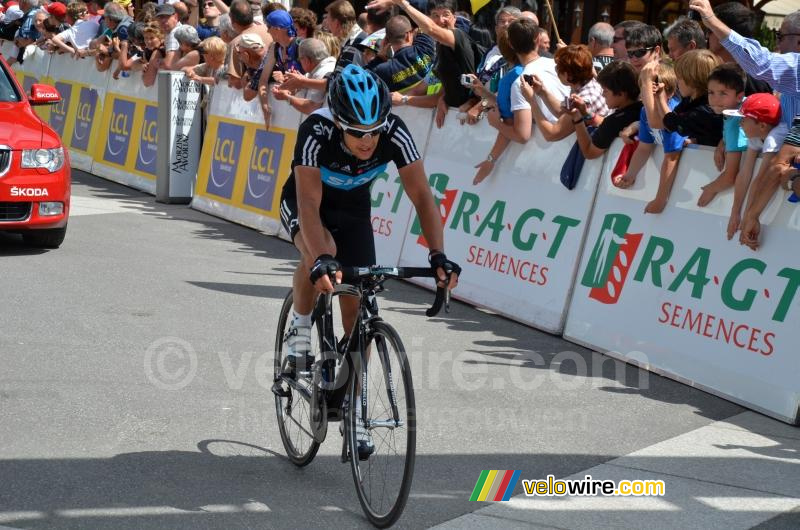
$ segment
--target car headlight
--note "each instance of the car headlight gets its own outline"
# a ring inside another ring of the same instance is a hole
[[[21,167],[29,169],[38,168],[46,169],[49,172],[55,172],[62,168],[64,164],[64,152],[62,147],[52,149],[22,150],[22,156]]]

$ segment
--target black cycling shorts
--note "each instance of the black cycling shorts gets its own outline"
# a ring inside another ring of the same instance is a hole
[[[327,207],[323,205],[320,209],[320,216],[323,226],[331,233],[337,249],[335,259],[345,266],[370,266],[376,264],[374,238],[369,211],[360,214],[352,212],[346,209]],[[300,229],[299,218],[299,212],[296,198],[282,196],[280,206],[281,223],[293,241]]]

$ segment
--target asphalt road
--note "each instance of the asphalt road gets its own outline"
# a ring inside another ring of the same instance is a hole
[[[74,209],[65,243],[56,251],[38,251],[25,247],[16,236],[0,235],[0,362],[0,525],[24,528],[185,528],[366,527],[347,466],[339,463],[340,439],[334,428],[312,466],[297,470],[285,459],[269,390],[276,316],[289,283],[297,252],[287,243],[180,206],[156,204],[151,197],[76,171],[73,189]],[[440,524],[483,507],[467,500],[482,469],[521,469],[528,477],[567,476],[743,412],[740,407],[684,385],[646,373],[503,318],[456,302],[449,316],[427,320],[422,312],[431,299],[430,292],[395,282],[380,301],[384,317],[396,326],[405,340],[413,365],[419,420],[416,470],[411,496],[399,526],[418,527]]]

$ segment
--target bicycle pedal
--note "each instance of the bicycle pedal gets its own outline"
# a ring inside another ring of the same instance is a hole
[[[291,390],[283,386],[283,380],[277,381],[272,385],[271,390],[273,394],[279,397],[283,398],[287,398],[291,397]]]

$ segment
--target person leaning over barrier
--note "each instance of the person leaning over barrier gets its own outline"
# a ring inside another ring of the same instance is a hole
[[[575,95],[570,96],[571,104],[570,110],[576,130],[577,143],[586,160],[598,158],[606,152],[613,141],[625,127],[638,120],[642,106],[639,97],[640,92],[637,71],[627,62],[615,61],[602,70],[596,79],[603,88],[603,95],[607,105],[613,112],[607,116],[593,133],[589,134],[586,121],[589,117],[586,112],[585,104]]]
[[[796,52],[780,54],[771,52],[752,39],[745,38],[732,30],[717,18],[708,0],[690,0],[690,8],[698,12],[704,25],[711,30],[712,34],[744,70],[755,78],[768,82],[781,93],[782,118],[784,123],[791,121],[791,128],[785,138],[782,146],[767,169],[759,174],[751,186],[751,195],[742,219],[740,238],[740,242],[754,250],[758,248],[761,229],[759,218],[764,209],[780,186],[790,190],[790,179],[797,172],[791,167],[791,163],[800,153],[800,95],[797,90],[800,85],[800,54]]]
[[[73,54],[77,58],[87,57],[88,53],[88,48],[92,39],[97,33],[99,25],[95,20],[91,19],[85,3],[81,2],[71,2],[67,7],[67,19],[72,25],[68,30],[57,35],[51,40],[52,45],[59,51]]]
[[[193,66],[199,64],[204,61],[203,50],[200,46],[201,41],[195,28],[187,24],[184,24],[175,30],[175,37],[179,44],[180,57],[175,64],[175,70],[182,70],[188,66]]]
[[[102,21],[106,29],[99,36],[91,41],[89,48],[97,48],[108,56],[102,61],[96,61],[98,71],[104,71],[110,68],[114,58],[122,65],[122,57],[127,65],[127,59],[129,43],[129,33],[133,20],[119,3],[109,2],[105,5]]]
[[[268,49],[272,43],[272,38],[264,24],[256,24],[253,17],[253,13],[248,0],[233,0],[230,5],[229,15],[232,28],[237,36],[229,44],[234,53],[231,54],[231,59],[228,66],[229,86],[238,89],[243,89],[246,83],[242,79],[245,69],[240,62],[239,57],[235,50],[239,41],[244,35],[251,34],[257,35],[261,40],[265,49]]]
[[[585,45],[570,45],[557,50],[555,54],[556,72],[561,83],[570,87],[570,94],[579,97],[586,107],[586,114],[593,117],[587,120],[589,125],[598,126],[610,112],[603,95],[603,89],[594,77],[594,69],[591,52]],[[570,101],[569,97],[560,99],[546,88],[537,75],[530,86],[527,82],[521,83],[522,93],[531,104],[534,121],[546,140],[557,141],[566,137],[575,131],[570,112]],[[534,102],[535,93],[558,118],[557,122],[550,122]]]
[[[314,38],[309,38],[302,41],[299,46],[299,57],[303,65],[304,70],[308,71],[308,79],[317,80],[327,79],[333,73],[336,63],[336,58],[329,55],[327,48],[321,40]],[[325,102],[325,92],[312,88],[304,88],[294,94],[281,86],[273,87],[272,92],[276,99],[285,101],[293,108],[304,114],[308,114],[322,107]]]

